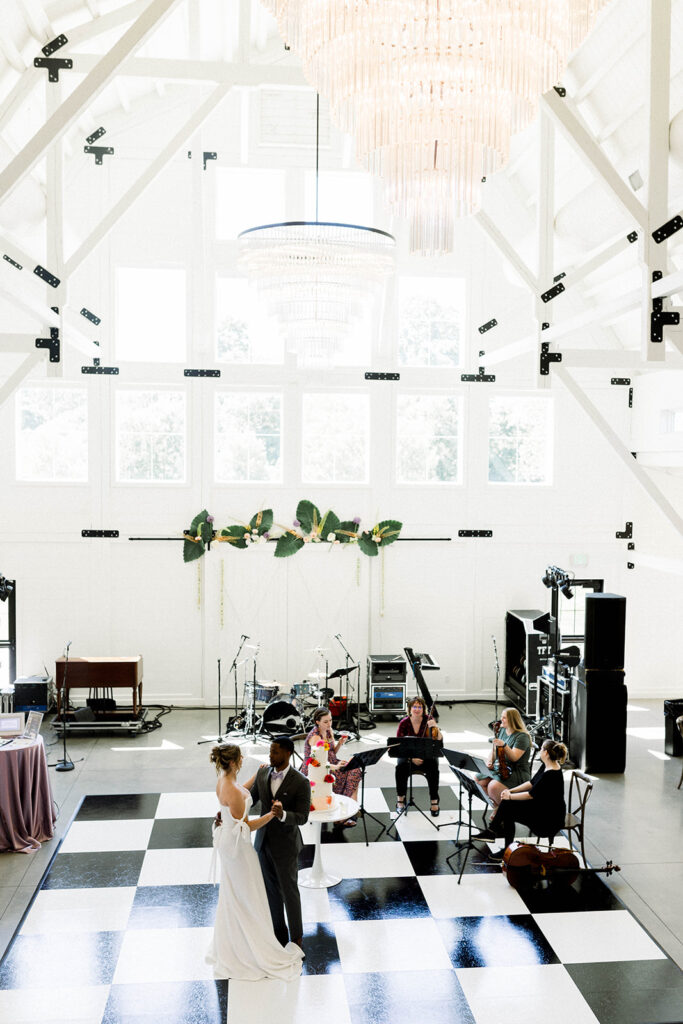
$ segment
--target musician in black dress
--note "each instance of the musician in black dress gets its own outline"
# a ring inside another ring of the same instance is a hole
[[[439,816],[439,775],[438,758],[398,758],[395,771],[397,798],[397,811],[402,811],[406,805],[407,782],[410,775],[415,772],[424,774],[428,783],[430,799],[430,812],[433,817]],[[414,697],[408,705],[408,715],[398,722],[397,737],[402,738],[418,737],[442,740],[442,735],[434,719],[429,715],[425,701],[420,697]]]
[[[514,840],[516,822],[525,824],[539,836],[553,836],[564,827],[566,811],[562,766],[569,752],[564,744],[547,738],[542,745],[540,752],[542,766],[529,781],[502,792],[501,801],[490,828],[478,833],[474,838],[497,844],[503,837],[503,845],[495,845],[488,854],[495,859],[501,859],[504,851]]]

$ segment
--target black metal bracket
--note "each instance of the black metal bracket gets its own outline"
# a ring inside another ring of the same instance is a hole
[[[566,272],[563,271],[554,276],[553,280],[555,284],[556,283],[566,277]]]
[[[629,243],[633,243],[637,241],[638,237],[638,233],[635,229],[626,236]]]
[[[38,338],[34,341],[37,349],[49,349],[49,361],[53,363],[59,363],[61,355],[61,348],[59,334],[59,328],[53,326],[50,330],[50,338]]]
[[[86,308],[85,307],[80,310],[80,314],[89,321],[98,326],[101,322],[101,318]]]
[[[627,569],[633,570],[635,567],[634,563],[630,562],[627,562]]]
[[[541,294],[541,298],[544,303],[547,303],[566,290],[564,285],[560,281],[552,286],[551,288]]]
[[[114,155],[114,147],[105,147],[86,145],[84,148],[84,153],[89,154],[95,154],[95,165],[103,165],[103,155]]]
[[[683,217],[678,214],[651,233],[655,242],[660,243],[673,235],[683,227]]]
[[[86,137],[86,141],[90,146],[106,133],[106,129],[101,126],[92,133]]]
[[[619,378],[613,377],[610,382],[613,385],[631,385],[631,378]]]
[[[46,269],[40,265],[37,265],[34,269],[33,273],[39,277],[53,288],[56,288],[60,283],[60,279],[51,273]]]
[[[680,322],[680,316],[679,312],[664,311],[663,306],[664,301],[663,297],[652,298],[652,309],[650,323],[650,339],[651,343],[663,343],[663,330],[665,326],[677,326]],[[657,270],[652,272],[652,279],[653,283],[659,280],[663,277],[662,271]]]
[[[217,160],[218,155],[216,151],[204,151],[202,155],[203,165],[203,170],[205,171],[207,167],[207,162],[213,160]],[[188,149],[187,154],[188,159],[192,159],[192,151]]]
[[[546,342],[541,342],[540,365],[540,375],[549,375],[550,369],[550,364],[554,362],[562,362],[562,354],[550,352],[550,343]]]
[[[219,378],[221,375],[221,371],[214,369],[184,369],[184,377],[207,378]]]
[[[458,537],[465,538],[491,538],[493,535],[493,531],[489,530],[458,530]]]
[[[554,85],[554,89],[561,98],[567,97],[566,96],[566,90],[563,86],[559,85],[555,86]]]
[[[485,333],[494,327],[497,326],[498,322],[494,317],[493,319],[478,327],[478,331],[481,335]]]
[[[7,254],[3,254],[3,259],[8,262],[18,270],[22,270],[23,266],[16,261]]]
[[[395,381],[400,380],[400,373],[390,372],[366,372],[364,375],[364,379],[369,380],[384,380]]]
[[[635,550],[635,543],[631,541],[627,545],[627,550]]]
[[[81,374],[92,375],[119,375],[119,367],[113,366],[101,366],[98,359],[94,359],[94,366],[81,366]]]
[[[34,67],[39,68],[47,68],[49,82],[56,83],[59,81],[59,70],[73,69],[73,61],[69,58],[60,58],[44,57],[42,58],[34,58]]]
[[[81,533],[82,538],[119,538],[119,530],[82,530]]]
[[[484,366],[479,366],[477,374],[461,374],[461,382],[486,382],[488,383],[495,382],[496,378],[494,374],[486,374]]]
[[[614,536],[618,539],[632,539],[633,533],[633,525],[632,521],[627,521],[625,525],[625,531],[617,531]]]
[[[61,34],[41,48],[45,57],[50,57],[55,52],[62,47],[68,42],[66,35]]]

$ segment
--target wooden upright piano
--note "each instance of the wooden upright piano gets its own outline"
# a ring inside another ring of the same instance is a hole
[[[137,715],[142,705],[142,692],[143,662],[142,655],[128,657],[103,657],[69,658],[66,670],[66,684],[65,707],[68,707],[68,691],[72,689],[104,689],[126,687],[132,689],[133,714]],[[56,660],[55,678],[57,694],[57,716],[61,719],[61,696],[64,686],[65,658],[61,657]]]

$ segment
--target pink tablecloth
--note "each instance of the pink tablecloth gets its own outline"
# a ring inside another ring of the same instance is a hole
[[[27,852],[39,849],[41,842],[53,838],[55,820],[54,807],[43,740],[40,736],[35,740],[15,740],[12,745],[0,749],[0,850]]]

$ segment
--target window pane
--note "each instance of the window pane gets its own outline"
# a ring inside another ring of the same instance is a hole
[[[368,396],[364,395],[320,393],[305,395],[303,402],[303,438],[302,477],[305,482],[319,483],[328,482],[363,483],[368,480],[369,414]]]
[[[185,482],[185,393],[173,391],[133,391],[119,390],[116,397],[116,479],[120,482]]]
[[[419,366],[458,366],[460,362],[460,347],[465,321],[465,283],[462,279],[417,277],[410,278],[402,277],[399,282],[399,361],[402,365]]]
[[[499,398],[490,400],[489,413],[489,482],[503,482],[521,484],[548,484],[552,482],[553,417],[553,406],[551,398]]]
[[[279,394],[267,393],[251,394],[217,393],[215,397],[215,479],[219,482],[235,482],[258,481],[280,482],[282,478],[281,443],[282,399]]]
[[[258,301],[255,288],[243,278],[232,278],[218,277],[216,284],[216,357],[218,361],[237,363],[282,363],[284,348],[276,321],[266,316],[263,303]]]
[[[287,221],[285,198],[285,174],[283,170],[244,168],[216,168],[216,235],[218,239],[233,240],[244,230],[263,225]]]
[[[400,395],[397,404],[397,482],[402,483],[458,483],[460,478],[460,431],[459,427],[461,402],[459,397],[425,395]]]
[[[117,359],[133,361],[182,362],[186,359],[186,273],[184,269],[119,268],[116,271],[115,349]]]
[[[16,401],[16,479],[26,481],[85,482],[88,478],[88,417],[87,393],[84,389],[55,387],[45,388],[31,388],[19,390]]]

